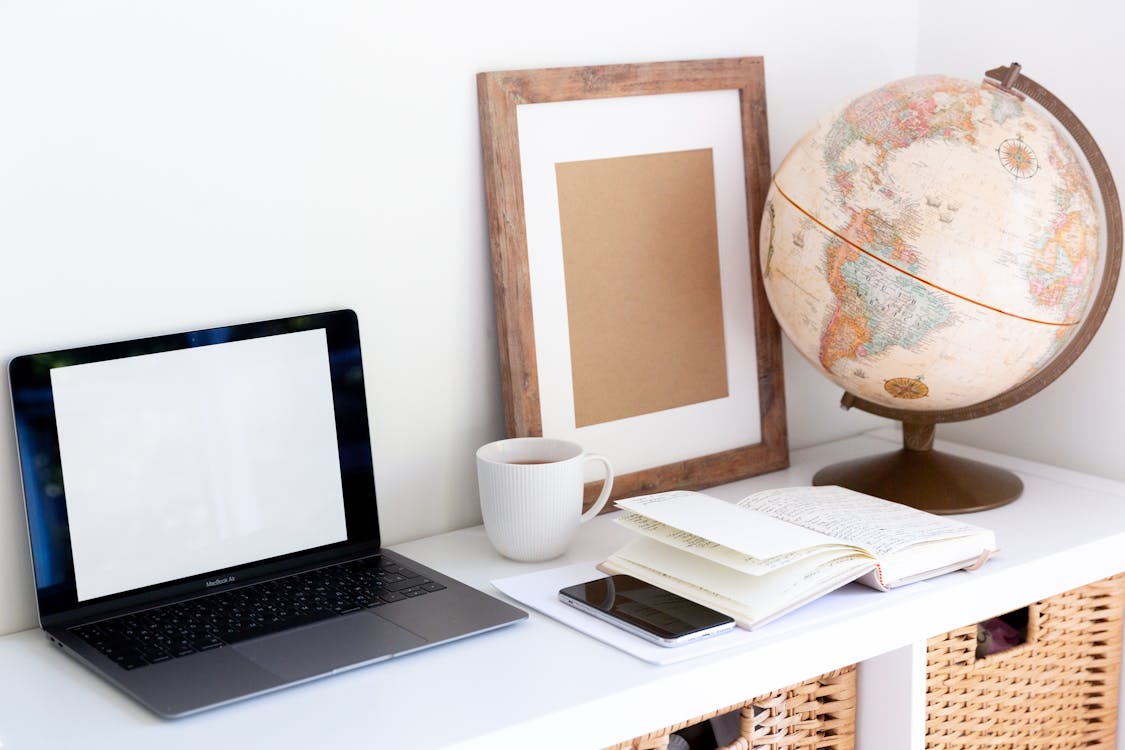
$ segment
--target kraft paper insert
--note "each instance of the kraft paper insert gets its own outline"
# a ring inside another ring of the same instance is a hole
[[[576,427],[588,426],[728,396],[712,154],[710,148],[556,164],[572,368]]]

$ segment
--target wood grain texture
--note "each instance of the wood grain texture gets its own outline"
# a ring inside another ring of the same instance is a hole
[[[757,349],[761,439],[758,443],[618,476],[615,482],[613,498],[664,490],[701,488],[787,467],[788,451],[780,331],[765,296],[757,254],[763,204],[770,180],[769,152],[763,59],[757,57],[491,72],[478,74],[478,91],[504,409],[508,436],[541,436],[542,425],[530,287],[516,108],[520,104],[738,89],[741,113],[755,332]],[[600,482],[587,487],[587,505],[597,495]]]
[[[541,425],[523,203],[523,197],[516,118],[516,101],[502,76],[483,73],[478,76],[478,90],[486,195],[489,212],[489,230],[500,361],[502,396],[505,412],[505,428],[508,436],[541,436]]]

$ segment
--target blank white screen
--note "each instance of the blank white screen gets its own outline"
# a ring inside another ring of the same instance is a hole
[[[51,371],[78,599],[85,600],[345,540],[346,528],[325,331],[321,329],[60,368]]]

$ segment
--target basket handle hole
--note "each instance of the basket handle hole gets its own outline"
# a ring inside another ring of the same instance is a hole
[[[1030,607],[1023,607],[977,624],[977,637],[976,658],[980,659],[1009,650],[1028,641]]]

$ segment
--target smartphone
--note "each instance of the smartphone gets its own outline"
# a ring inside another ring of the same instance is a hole
[[[559,591],[560,601],[659,645],[669,647],[681,645],[731,630],[735,624],[734,620],[726,615],[628,575],[613,575],[564,588]]]

